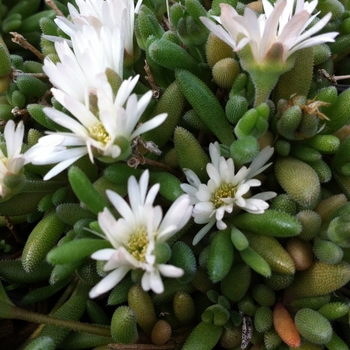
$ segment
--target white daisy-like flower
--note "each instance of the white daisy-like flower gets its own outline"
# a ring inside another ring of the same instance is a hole
[[[84,155],[88,154],[92,163],[95,157],[107,161],[113,161],[127,158],[131,153],[130,144],[133,139],[143,133],[159,126],[167,117],[166,113],[160,114],[137,127],[138,121],[152,98],[151,90],[145,94],[138,100],[135,94],[131,94],[140,76],[123,81],[115,97],[105,74],[101,74],[96,77],[96,87],[97,107],[98,111],[94,114],[87,105],[78,101],[72,96],[57,89],[52,89],[53,94],[57,101],[63,105],[74,117],[68,115],[56,109],[47,107],[43,110],[51,120],[72,132],[62,132],[52,133],[39,139],[38,143],[25,153],[32,163],[39,165],[59,163],[45,175],[44,180],[48,180],[62,171]]]
[[[253,10],[246,7],[243,16],[239,15],[235,9],[229,5],[224,3],[220,4],[221,9],[221,13],[220,17],[213,17],[220,25],[217,25],[207,17],[200,17],[205,26],[217,36],[231,46],[236,51],[240,51],[246,44],[250,45],[253,57],[256,64],[262,64],[272,48],[274,44],[278,43],[283,46],[282,55],[282,61],[283,63],[295,52],[301,49],[328,42],[333,42],[337,32],[330,32],[311,37],[319,31],[327,24],[331,17],[331,12],[326,15],[310,28],[306,29],[319,13],[311,15],[317,5],[318,1],[314,0],[310,3],[303,0],[297,0],[295,5],[295,0],[277,0],[273,7],[268,0],[263,0],[264,14],[257,17]]]
[[[133,43],[134,23],[135,15],[141,6],[142,0],[139,0],[135,6],[134,1],[130,0],[76,0],[78,11],[73,5],[68,2],[68,7],[70,14],[71,21],[63,17],[58,17],[54,20],[61,30],[71,37],[77,32],[82,30],[82,27],[87,25],[93,28],[97,31],[104,27],[114,31],[116,27],[122,29],[125,33],[125,37],[123,41],[123,46],[129,55],[133,56],[134,52]],[[62,41],[62,38],[50,36],[44,36],[48,39],[54,41]],[[116,37],[114,40],[110,42],[111,46],[119,43]]]
[[[183,276],[183,270],[175,266],[157,262],[154,250],[157,244],[163,244],[184,226],[191,217],[192,209],[189,196],[185,194],[180,196],[171,206],[164,217],[160,206],[152,206],[159,189],[159,184],[153,185],[148,192],[149,173],[147,169],[140,178],[139,183],[133,176],[128,179],[128,190],[129,204],[118,194],[110,190],[106,192],[109,199],[121,216],[117,221],[106,207],[103,212],[98,214],[98,220],[100,227],[113,247],[97,251],[90,256],[96,260],[108,261],[104,267],[104,271],[112,271],[90,290],[90,297],[93,298],[108,291],[118,284],[130,270],[139,269],[144,271],[141,281],[142,288],[146,291],[151,290],[157,293],[162,293],[164,288],[161,276],[176,278]]]
[[[264,171],[271,163],[264,165],[273,153],[273,148],[268,146],[261,151],[248,168],[244,166],[235,174],[235,166],[232,158],[226,159],[220,155],[219,143],[215,142],[209,146],[209,151],[212,163],[208,163],[206,169],[210,178],[207,184],[202,184],[196,174],[191,169],[184,169],[185,174],[189,184],[182,184],[181,187],[191,198],[191,202],[194,206],[193,213],[194,221],[199,224],[206,224],[197,234],[192,242],[195,246],[215,224],[219,230],[224,230],[227,226],[223,220],[225,213],[231,214],[236,209],[242,209],[250,213],[259,214],[264,212],[269,206],[266,201],[276,196],[276,192],[262,192],[248,198],[243,197],[249,192],[251,187],[257,187],[261,185],[260,181],[254,177]]]
[[[45,72],[53,86],[75,99],[88,105],[90,93],[96,93],[96,77],[100,74],[105,72],[107,68],[114,70],[122,79],[123,75],[123,64],[124,50],[123,43],[124,31],[117,27],[113,30],[104,27],[98,32],[91,27],[84,25],[80,31],[72,34],[72,49],[68,46],[67,42],[55,42],[56,51],[60,61],[56,64],[47,58],[44,61],[43,71]],[[112,46],[111,42],[114,40],[116,41]]]
[[[6,124],[4,131],[4,135],[6,146],[6,156],[0,148],[0,196],[3,198],[10,193],[10,189],[4,184],[4,180],[5,176],[10,174],[17,175],[21,173],[23,166],[27,163],[27,159],[21,152],[23,140],[24,132],[24,126],[21,120],[16,127],[13,120],[9,120]]]

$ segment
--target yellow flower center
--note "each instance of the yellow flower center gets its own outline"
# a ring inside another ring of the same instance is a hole
[[[109,135],[101,122],[98,123],[92,127],[91,126],[88,130],[90,134],[95,140],[99,141],[104,144],[105,144],[111,140],[111,138]]]
[[[5,165],[6,168],[7,166],[7,165],[10,159],[4,156],[5,157],[0,157],[0,161]]]
[[[130,239],[128,243],[126,244],[126,248],[131,255],[136,259],[141,262],[145,262],[145,257],[147,250],[149,242],[148,239],[147,231],[146,227],[142,227],[137,231],[132,234]]]
[[[214,206],[216,209],[222,207],[220,206],[227,205],[220,199],[225,198],[234,198],[235,194],[237,191],[237,186],[233,186],[232,184],[222,183],[221,183],[220,187],[217,188],[211,198],[212,203],[213,201]]]

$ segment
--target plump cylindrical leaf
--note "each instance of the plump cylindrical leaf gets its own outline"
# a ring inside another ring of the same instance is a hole
[[[303,337],[313,343],[322,345],[328,343],[331,339],[333,331],[330,322],[326,318],[316,311],[308,308],[300,309],[295,316],[295,324],[298,330]]]

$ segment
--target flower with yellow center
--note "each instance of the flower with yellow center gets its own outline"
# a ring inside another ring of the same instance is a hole
[[[104,271],[112,271],[90,290],[90,297],[93,298],[108,291],[118,284],[130,270],[138,269],[143,271],[141,286],[145,291],[152,290],[157,293],[162,293],[164,288],[161,276],[176,278],[183,276],[183,270],[175,266],[166,264],[166,261],[158,261],[155,252],[156,246],[164,243],[186,225],[191,216],[192,210],[189,196],[185,194],[180,196],[171,206],[163,218],[162,208],[153,204],[159,190],[159,184],[155,184],[148,191],[149,173],[147,169],[140,178],[139,183],[133,176],[128,179],[128,196],[130,204],[125,201],[120,195],[110,190],[106,192],[109,199],[121,216],[117,221],[106,207],[98,216],[99,225],[106,237],[114,248],[102,249],[92,254],[92,258],[96,260],[107,261],[104,267]]]
[[[248,72],[256,88],[255,105],[265,102],[278,80],[279,76],[292,68],[294,64],[297,50],[328,42],[333,42],[338,32],[329,32],[313,36],[327,24],[332,16],[330,12],[314,24],[312,23],[318,14],[311,15],[317,5],[318,1],[304,2],[304,0],[277,0],[272,6],[268,0],[263,0],[264,13],[257,17],[254,11],[246,7],[243,16],[238,14],[234,8],[227,4],[221,3],[221,17],[212,17],[220,24],[215,24],[212,20],[206,17],[199,17],[208,29],[234,49],[240,58],[240,62],[244,70]]]
[[[24,132],[24,126],[21,120],[16,127],[13,120],[9,120],[6,124],[4,131],[4,135],[6,146],[6,155],[0,148],[0,196],[3,198],[10,194],[11,190],[5,185],[4,180],[7,175],[18,175],[22,172],[23,166],[27,163],[27,159],[21,152],[22,147]]]
[[[219,230],[226,229],[227,225],[224,221],[224,217],[225,213],[230,214],[235,210],[242,209],[250,213],[259,214],[264,212],[269,206],[266,201],[276,196],[276,192],[262,192],[248,198],[246,197],[251,187],[258,187],[262,183],[254,177],[264,171],[271,163],[264,165],[273,153],[273,148],[267,146],[261,151],[248,168],[244,166],[235,174],[235,167],[232,158],[226,159],[220,155],[220,150],[218,142],[209,145],[209,151],[212,163],[208,163],[206,169],[210,178],[207,184],[202,184],[196,174],[191,169],[184,169],[189,184],[182,184],[181,187],[191,198],[191,202],[194,206],[193,213],[194,221],[199,224],[206,224],[197,234],[192,242],[195,246],[215,224]]]
[[[139,135],[160,125],[166,119],[167,113],[160,114],[139,126],[137,125],[142,114],[153,96],[150,90],[138,100],[135,94],[131,94],[138,80],[139,76],[123,81],[115,97],[105,74],[96,75],[97,112],[93,113],[87,105],[78,101],[73,97],[57,89],[52,89],[53,94],[57,101],[71,113],[73,117],[53,108],[45,107],[44,111],[51,120],[68,130],[65,132],[50,132],[48,136],[42,137],[26,154],[31,163],[39,165],[59,163],[45,175],[44,180],[48,180],[68,167],[84,155],[88,154],[92,163],[95,157],[103,161],[109,162],[127,158],[131,153],[131,141]],[[85,91],[88,95],[88,86]]]

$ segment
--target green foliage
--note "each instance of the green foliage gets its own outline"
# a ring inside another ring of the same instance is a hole
[[[208,272],[209,276],[213,283],[216,283],[222,280],[227,274],[230,270],[233,262],[234,255],[234,251],[233,246],[231,240],[231,234],[229,230],[222,231],[215,232],[211,243],[209,252],[208,261]]]
[[[223,327],[214,325],[213,323],[202,322],[197,325],[186,340],[183,346],[182,350],[194,350],[198,349],[207,350],[211,350],[218,342],[223,331]]]
[[[332,327],[328,320],[316,311],[308,308],[300,309],[295,316],[295,324],[298,330],[303,337],[313,343],[322,345],[327,343],[331,340],[332,332],[333,332]]]
[[[319,179],[316,173],[308,164],[293,157],[279,157],[275,163],[275,173],[278,181],[284,190],[298,203],[303,206],[311,209],[315,207],[320,197],[320,184]]]
[[[189,282],[194,278],[196,271],[196,260],[194,255],[190,247],[186,243],[179,241],[172,245],[171,250],[171,257],[169,263],[180,268],[184,269],[184,275],[178,279],[179,282],[185,284]]]
[[[226,276],[222,279],[220,283],[220,287],[222,294],[228,298],[231,302],[235,302],[241,299],[246,293],[249,287],[251,279],[251,272],[250,268],[247,264],[243,263],[234,264],[231,269]]]
[[[128,304],[131,309],[135,312],[138,325],[147,333],[150,333],[156,322],[156,316],[154,306],[152,302],[151,298],[148,293],[143,290],[140,285],[135,285],[130,288],[128,295]]]
[[[200,145],[196,139],[190,132],[185,129],[181,127],[176,127],[174,134],[174,142],[175,150],[180,168],[185,169],[189,169],[193,171],[201,180],[201,181],[205,181],[208,177],[206,170],[206,165],[210,162],[209,158]]]
[[[238,228],[243,230],[247,230],[258,234],[262,234],[277,237],[289,237],[294,236],[299,234],[301,230],[301,226],[299,222],[292,216],[287,213],[274,210],[268,210],[263,213],[259,215],[248,213],[241,214],[236,216],[232,219],[233,224]]]
[[[69,170],[68,175],[70,183],[74,192],[77,196],[93,213],[97,214],[103,211],[104,208],[109,207],[109,205],[93,186],[89,179],[82,170],[77,167],[71,167]]]
[[[221,106],[218,101],[208,87],[198,78],[186,70],[176,70],[176,80],[178,83],[182,92],[197,113],[204,122],[218,138],[223,144],[230,145],[234,140],[234,136]]]
[[[45,216],[35,227],[28,238],[24,247],[22,257],[22,261],[24,269],[29,272],[36,268],[45,258],[47,254],[53,247],[57,242],[60,236],[62,235],[65,225],[59,218],[55,211],[52,211]]]
[[[94,252],[100,249],[111,248],[111,243],[107,240],[84,238],[80,239],[71,241],[54,248],[48,253],[47,258],[48,261],[53,264],[64,264],[73,262],[91,255]]]

